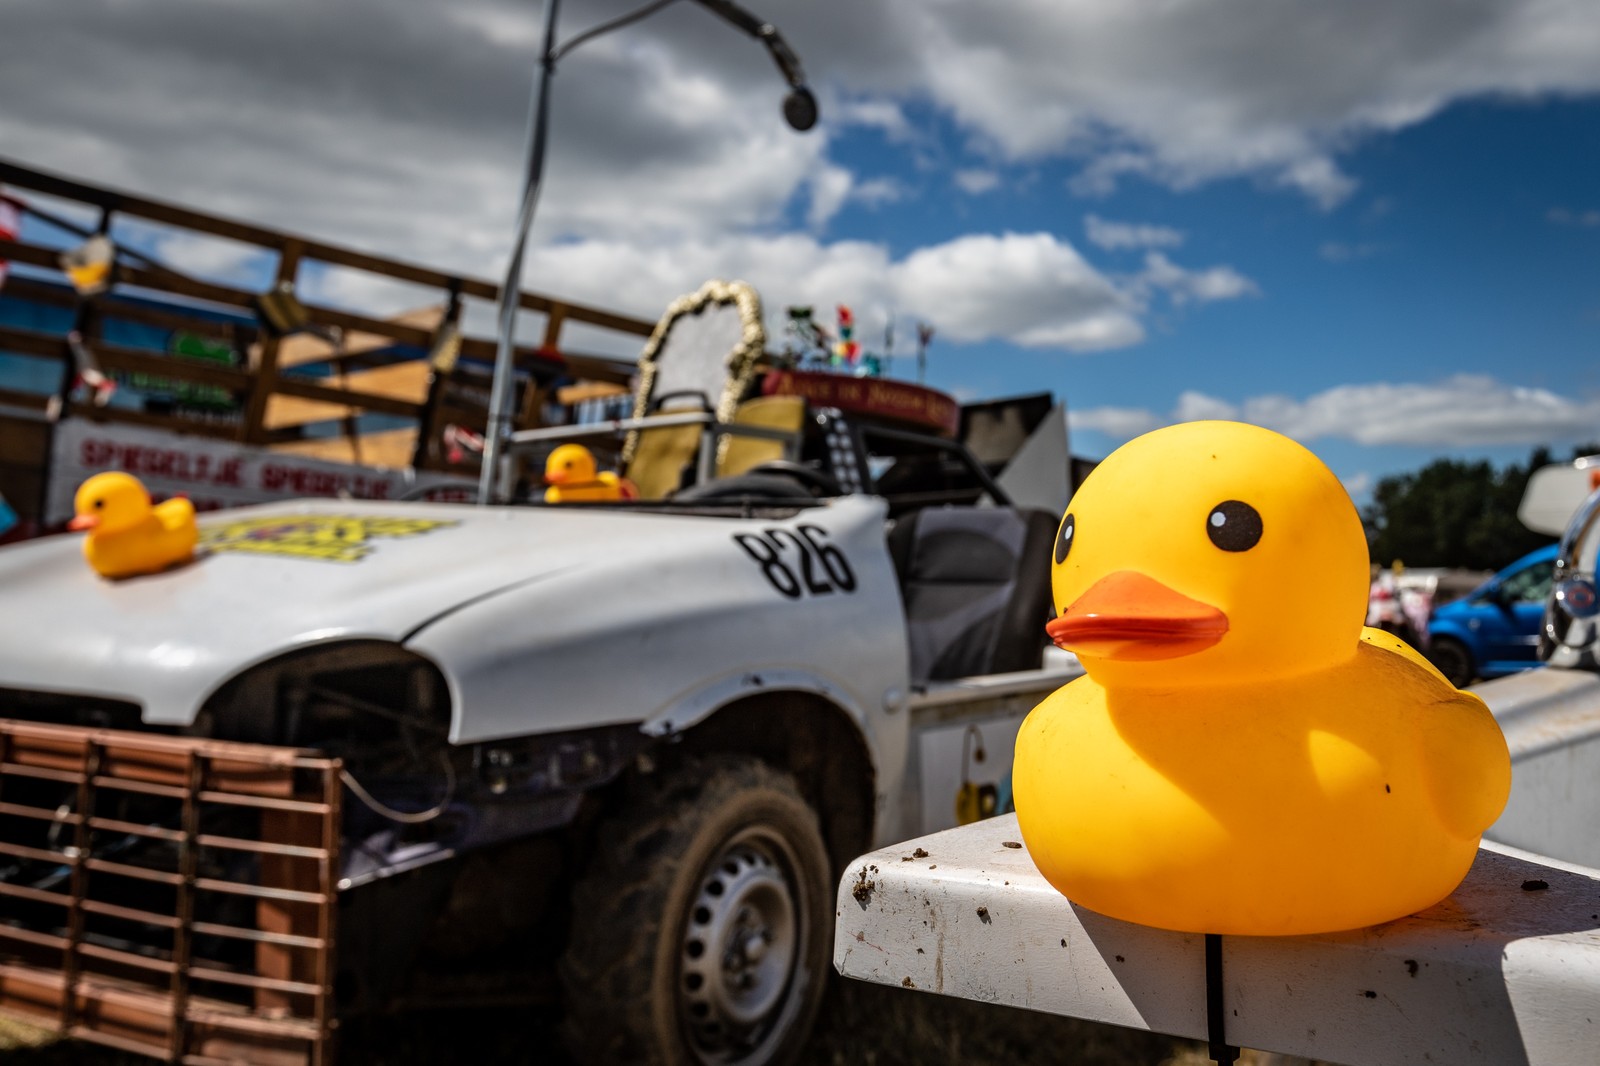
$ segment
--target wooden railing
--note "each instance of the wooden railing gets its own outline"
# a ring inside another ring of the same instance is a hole
[[[64,332],[0,326],[0,352],[53,362],[61,368],[58,384],[50,394],[20,390],[0,380],[0,405],[152,426],[269,447],[297,447],[315,422],[336,422],[344,439],[360,435],[363,415],[386,415],[406,420],[412,466],[444,470],[452,465],[439,439],[447,423],[481,431],[495,343],[490,337],[461,334],[458,345],[446,343],[473,301],[496,302],[499,286],[479,278],[441,271],[55,176],[0,159],[0,184],[58,231],[117,235],[116,222],[132,218],[166,233],[234,241],[276,257],[273,286],[295,293],[305,315],[289,333],[272,328],[261,315],[263,293],[174,268],[139,248],[120,247],[107,292],[87,296],[62,283],[61,247],[0,238],[0,259],[38,269],[10,276],[0,295],[63,308],[100,370],[123,382],[135,375],[221,391],[233,399],[226,415],[201,417],[191,411],[139,409],[121,402],[98,406],[77,382],[80,368]],[[578,323],[631,337],[646,337],[655,324],[632,316],[523,291],[518,306],[545,317],[541,343],[516,349],[515,364],[524,377],[523,397],[514,415],[517,428],[537,427],[549,386],[558,380],[622,384],[633,370],[629,361],[568,351],[561,342],[565,325]],[[394,318],[304,300],[306,269],[315,265],[360,272],[418,289],[431,313]],[[111,343],[104,325],[116,321],[188,333],[233,348],[237,365],[178,357],[166,351]],[[61,201],[78,207],[74,214],[97,216],[87,227],[55,210]],[[123,299],[131,293],[156,297],[157,304]],[[52,199],[35,206],[30,192]]]

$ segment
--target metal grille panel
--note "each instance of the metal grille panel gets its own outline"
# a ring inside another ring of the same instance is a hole
[[[334,919],[340,832],[340,762],[297,749],[0,720],[0,1010],[81,1039],[174,1062],[199,1064],[241,1059],[276,1066],[320,1066],[332,1060]]]

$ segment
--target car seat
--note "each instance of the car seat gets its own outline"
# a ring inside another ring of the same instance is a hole
[[[913,684],[971,676],[1040,668],[1044,646],[1043,626],[1049,618],[1051,546],[1057,523],[1055,516],[1032,509],[947,507],[922,509],[898,520],[889,535],[889,547],[899,579],[907,623]]]

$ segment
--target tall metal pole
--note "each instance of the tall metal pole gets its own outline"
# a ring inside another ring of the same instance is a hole
[[[511,255],[500,294],[497,348],[479,482],[478,503],[483,506],[497,499],[496,483],[511,419],[508,411],[514,364],[516,315],[519,309],[524,253],[541,186],[546,143],[550,83],[556,61],[578,45],[632,23],[671,5],[677,0],[651,0],[638,9],[587,30],[560,47],[555,43],[559,0],[544,0],[544,21],[537,78],[529,119],[526,174]],[[806,85],[798,59],[776,28],[759,20],[729,0],[697,0],[701,5],[762,42],[791,88],[782,105],[786,121],[799,132],[812,128],[818,117],[815,97]]]
[[[560,0],[544,0],[544,22],[535,99],[530,109],[526,175],[512,249],[500,295],[497,347],[479,482],[478,503],[485,506],[496,497],[496,482],[506,432],[510,423],[509,406],[514,359],[516,318],[519,310],[524,254],[541,186],[548,121],[549,84],[553,73],[556,27]]]

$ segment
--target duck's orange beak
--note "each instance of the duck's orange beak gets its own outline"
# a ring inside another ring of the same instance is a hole
[[[74,531],[91,530],[97,527],[100,521],[100,516],[93,514],[78,514],[67,523],[67,528]]]
[[[1099,580],[1046,627],[1048,635],[1060,648],[1117,660],[1149,660],[1174,658],[1198,652],[1217,643],[1228,630],[1228,617],[1219,609],[1188,597],[1136,571],[1117,571]]]

